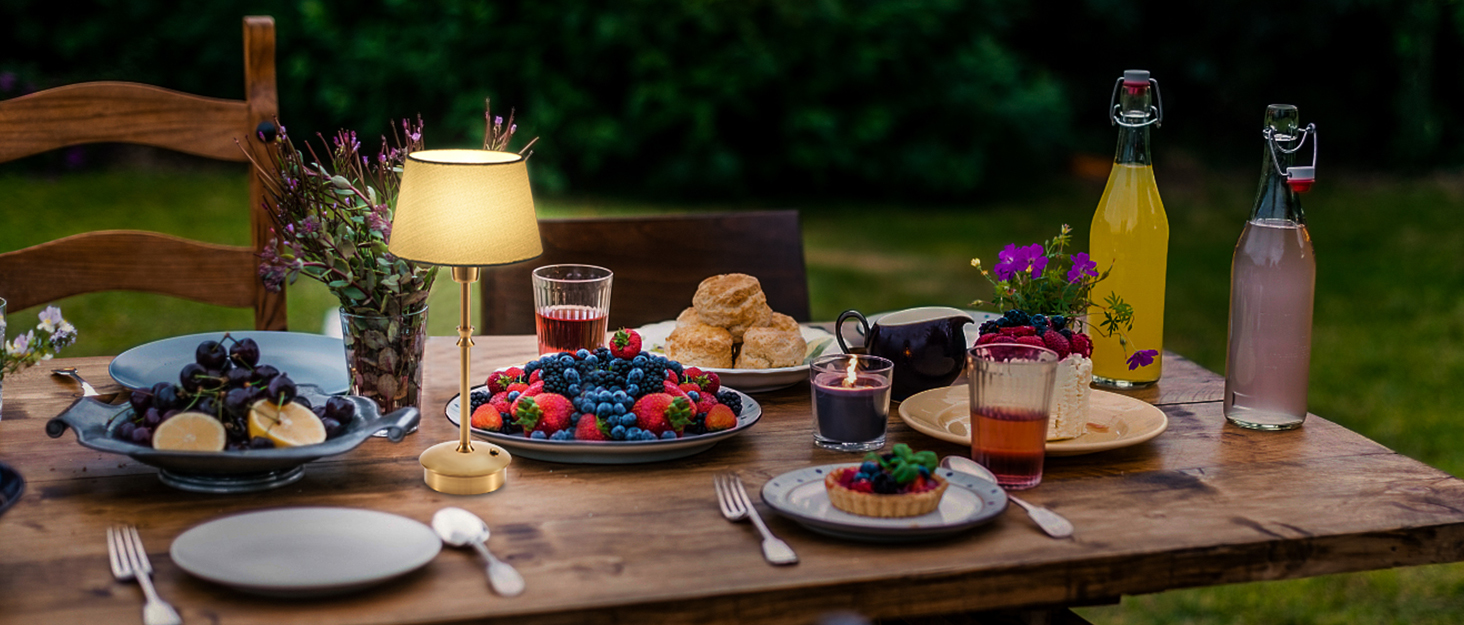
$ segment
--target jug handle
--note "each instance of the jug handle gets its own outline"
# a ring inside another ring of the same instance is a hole
[[[847,354],[851,353],[845,342],[842,332],[842,324],[851,317],[858,320],[860,335],[864,337],[868,336],[870,329],[867,319],[861,313],[853,309],[849,309],[840,314],[836,321],[834,335],[843,353]]]

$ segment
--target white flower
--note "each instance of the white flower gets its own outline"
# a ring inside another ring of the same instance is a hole
[[[6,344],[6,351],[9,355],[20,357],[28,354],[34,335],[34,331],[29,331],[25,334],[19,335],[10,343]]]
[[[39,313],[39,318],[41,322],[39,328],[48,333],[53,333],[56,329],[58,325],[64,322],[62,314],[59,308],[54,306],[49,306]]]

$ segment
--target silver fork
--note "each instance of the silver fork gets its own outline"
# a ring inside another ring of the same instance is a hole
[[[83,397],[97,396],[101,394],[81,376],[75,367],[64,367],[52,370],[53,375],[68,377],[79,383],[83,391]]]
[[[121,581],[137,580],[147,598],[143,610],[143,621],[145,625],[181,625],[182,620],[173,607],[159,597],[149,577],[152,571],[151,565],[136,528],[129,525],[108,527],[107,532],[108,548],[111,567],[115,578]]]
[[[763,538],[762,551],[765,558],[769,563],[777,565],[794,564],[798,562],[798,558],[789,545],[772,534],[753,507],[742,483],[736,476],[728,473],[714,475],[714,486],[717,493],[719,505],[723,516],[733,523],[750,517]]]

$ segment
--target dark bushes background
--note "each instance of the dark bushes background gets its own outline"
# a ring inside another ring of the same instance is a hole
[[[1179,3],[1157,1],[1058,0],[1036,3],[933,1],[628,0],[593,8],[575,1],[235,0],[183,3],[148,0],[98,0],[58,11],[54,1],[0,0],[0,76],[1,97],[79,80],[134,80],[219,97],[241,97],[240,17],[250,13],[276,16],[282,119],[295,135],[352,127],[367,136],[388,132],[389,120],[422,114],[432,147],[470,146],[482,136],[482,98],[492,96],[497,114],[517,107],[523,136],[539,135],[534,172],[541,190],[661,197],[791,196],[965,198],[1005,191],[1063,170],[1074,152],[1107,154],[1115,136],[1103,115],[1113,80],[1125,67],[1147,67],[1160,79],[1167,116],[1159,148],[1181,148],[1212,164],[1226,166],[1254,161],[1261,111],[1271,101],[1290,101],[1323,129],[1323,162],[1371,169],[1432,168],[1464,163],[1460,40],[1464,11],[1457,3],[1362,1]]]

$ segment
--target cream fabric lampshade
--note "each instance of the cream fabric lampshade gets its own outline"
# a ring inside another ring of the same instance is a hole
[[[403,259],[438,265],[457,266],[483,266],[507,264],[530,259],[543,253],[524,157],[514,153],[479,150],[425,150],[410,153],[405,161],[388,250]]]

